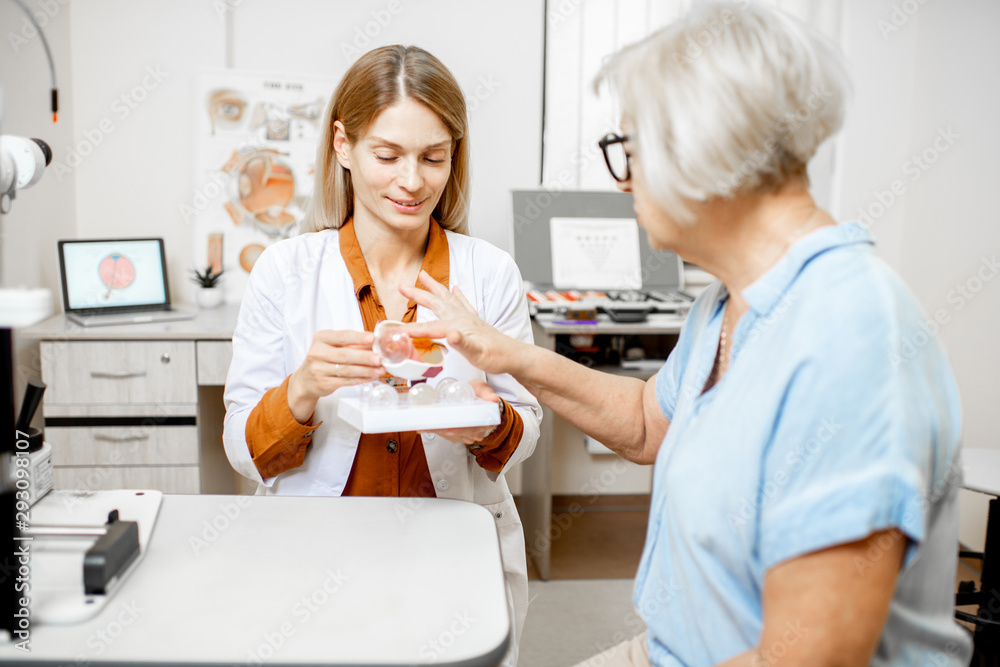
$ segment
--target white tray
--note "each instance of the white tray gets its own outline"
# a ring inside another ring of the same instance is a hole
[[[362,406],[359,398],[344,398],[339,401],[338,416],[363,433],[382,433],[402,431],[431,430],[477,426],[492,426],[500,423],[499,404],[477,398],[472,403],[454,404],[436,404],[414,407],[408,404],[405,395],[400,395],[400,403],[397,407],[385,409],[374,409],[367,406]]]

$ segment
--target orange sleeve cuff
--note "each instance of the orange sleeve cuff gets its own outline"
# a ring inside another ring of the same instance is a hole
[[[481,449],[471,450],[479,466],[488,472],[499,473],[515,451],[520,442],[523,432],[523,421],[519,414],[511,405],[501,398],[501,422],[492,433],[479,443]]]
[[[291,413],[287,397],[289,377],[280,385],[267,391],[252,411],[247,421],[245,433],[247,443],[253,462],[264,479],[276,476],[288,470],[301,466],[304,461],[306,447],[310,442],[312,434],[320,424],[312,425],[312,415],[306,424],[300,424]]]

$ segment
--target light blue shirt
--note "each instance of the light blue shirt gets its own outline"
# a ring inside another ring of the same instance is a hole
[[[647,624],[650,654],[653,665],[698,667],[716,664],[757,645],[762,627],[762,591],[766,572],[778,563],[896,526],[908,537],[907,553],[873,665],[915,666],[968,665],[972,642],[953,618],[958,535],[960,406],[955,382],[935,336],[937,323],[929,323],[902,282],[875,255],[870,234],[856,222],[822,228],[798,241],[781,260],[742,293],[750,307],[733,332],[731,363],[721,381],[702,395],[716,355],[727,290],[716,282],[697,299],[675,348],[656,378],[657,400],[671,424],[656,460],[650,522],[635,589],[635,606]],[[808,641],[810,619],[805,617],[782,632],[783,642]],[[855,564],[861,572],[883,554],[877,548]],[[762,647],[766,657],[780,657],[786,646]]]

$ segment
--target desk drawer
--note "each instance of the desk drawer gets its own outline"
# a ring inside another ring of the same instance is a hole
[[[166,464],[199,464],[198,431],[197,426],[111,426],[107,427],[46,427],[46,440],[53,448],[52,458],[54,466],[102,466]]]
[[[126,404],[133,405],[195,404],[198,400],[195,373],[195,345],[193,341],[172,341],[82,342],[41,342],[41,355],[44,379],[48,387],[44,397],[45,406]]]
[[[125,489],[143,489],[158,490],[165,493],[177,493],[196,494],[200,493],[200,479],[199,468],[195,466],[117,467],[110,466],[96,467],[64,467],[54,466],[54,488],[62,490],[82,490],[87,491]]]

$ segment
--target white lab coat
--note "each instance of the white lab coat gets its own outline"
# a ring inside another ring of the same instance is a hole
[[[224,439],[226,454],[236,471],[259,484],[258,494],[339,496],[345,488],[361,433],[336,416],[339,399],[357,395],[359,387],[345,387],[319,400],[313,423],[323,422],[316,430],[302,466],[272,478],[262,479],[251,459],[245,437],[246,420],[266,390],[276,386],[301,365],[317,330],[364,330],[353,282],[339,249],[339,231],[325,230],[285,240],[266,248],[257,261],[248,282],[233,339],[234,353],[225,389],[226,413]],[[503,473],[529,456],[535,448],[542,413],[537,400],[509,375],[488,375],[472,366],[456,351],[446,353],[444,369],[430,384],[444,377],[485,380],[519,413],[525,426],[521,442],[499,475],[483,470],[464,446],[430,434],[421,437],[437,497],[473,501],[486,507],[495,517],[499,534],[514,633],[506,663],[514,665],[527,607],[527,578],[523,529]],[[481,240],[447,231],[450,264],[449,285],[457,285],[485,320],[507,335],[531,343],[531,326],[520,273],[508,254]],[[418,305],[416,320],[420,322],[437,319],[432,312]]]

